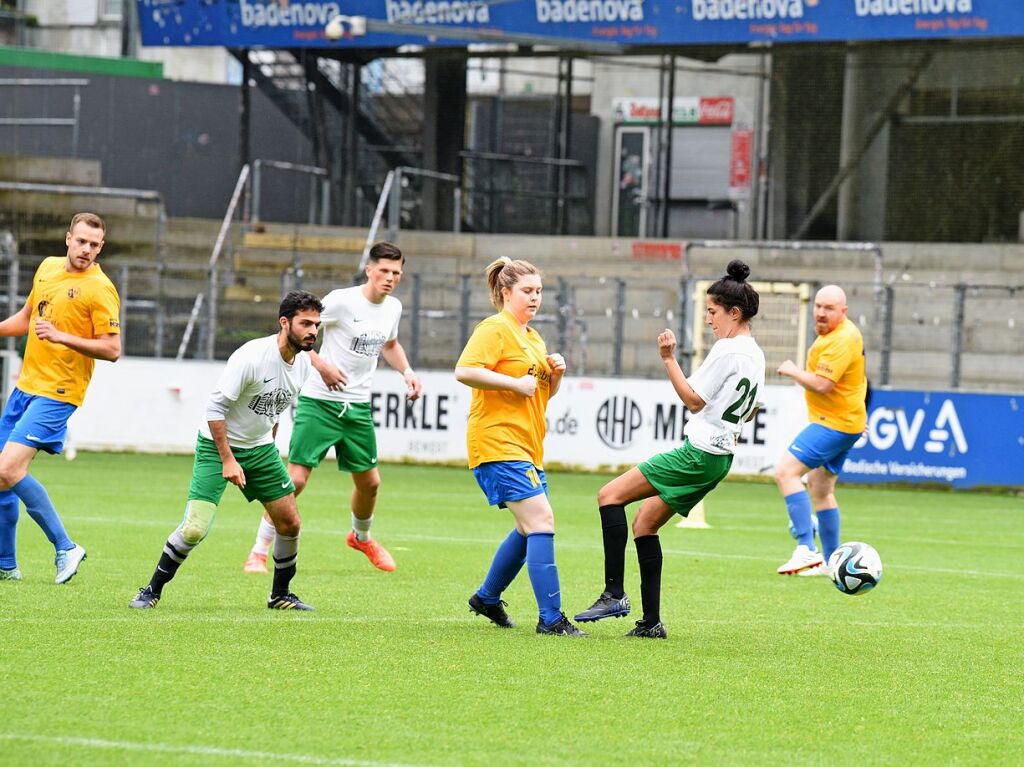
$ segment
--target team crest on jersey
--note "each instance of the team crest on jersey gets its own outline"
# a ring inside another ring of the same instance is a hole
[[[67,290],[67,295],[68,299],[73,299],[80,295],[80,288],[72,287]]]
[[[254,396],[248,404],[249,409],[253,411],[256,415],[272,417],[276,417],[288,407],[292,399],[292,393],[285,389],[279,388],[269,392],[265,392]]]
[[[360,335],[352,339],[351,347],[351,351],[357,354],[368,357],[377,357],[380,353],[382,347],[387,340],[386,334],[378,331],[372,331]]]

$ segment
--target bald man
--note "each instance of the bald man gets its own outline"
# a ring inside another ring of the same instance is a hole
[[[797,545],[791,558],[777,569],[779,574],[828,575],[827,560],[840,543],[840,515],[835,496],[835,486],[846,456],[866,427],[867,414],[865,401],[867,386],[863,338],[858,328],[847,316],[848,309],[845,292],[838,286],[830,284],[820,289],[815,297],[814,318],[817,337],[809,351],[806,370],[801,370],[790,359],[779,365],[778,374],[791,378],[804,389],[811,423],[793,440],[776,465],[776,482],[786,504]],[[816,515],[823,552],[816,550],[812,522],[812,508]],[[806,490],[800,478],[806,474],[808,482]]]

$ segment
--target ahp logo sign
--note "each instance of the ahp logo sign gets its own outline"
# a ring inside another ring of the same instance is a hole
[[[877,391],[874,396],[865,435],[855,446],[844,463],[843,481],[875,482],[941,483],[959,487],[994,486],[1024,486],[1024,397],[940,392]]]

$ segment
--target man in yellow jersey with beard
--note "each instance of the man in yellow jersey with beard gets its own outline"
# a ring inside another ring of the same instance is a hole
[[[777,464],[776,481],[785,501],[797,545],[791,558],[777,569],[779,574],[828,575],[827,560],[840,543],[840,517],[834,490],[846,456],[866,428],[866,379],[864,344],[861,332],[847,316],[848,309],[845,292],[835,284],[820,288],[815,298],[814,318],[817,337],[810,349],[806,370],[801,370],[788,359],[778,369],[778,374],[793,378],[805,391],[810,423],[792,442]],[[813,504],[823,551],[819,553],[815,547],[811,513]],[[807,474],[807,490],[800,480]]]
[[[66,238],[67,256],[46,258],[36,271],[31,292],[23,309],[0,323],[0,336],[27,336],[23,366],[16,387],[0,418],[0,559],[0,580],[21,581],[15,546],[20,500],[55,548],[56,584],[71,580],[87,553],[70,539],[44,487],[27,470],[39,449],[56,455],[62,451],[67,432],[67,420],[82,403],[97,359],[115,362],[121,354],[119,298],[116,289],[95,261],[104,244],[106,225],[98,215],[82,212],[73,217]]]

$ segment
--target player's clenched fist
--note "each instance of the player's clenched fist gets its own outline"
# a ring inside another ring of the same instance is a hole
[[[564,374],[566,370],[566,362],[563,356],[558,353],[554,353],[547,355],[547,361],[553,373],[559,375]]]
[[[526,374],[516,379],[518,392],[528,398],[533,397],[537,388],[537,381],[534,375]]]
[[[659,353],[662,359],[673,358],[677,343],[676,338],[672,330],[666,329],[659,334],[657,341]]]

